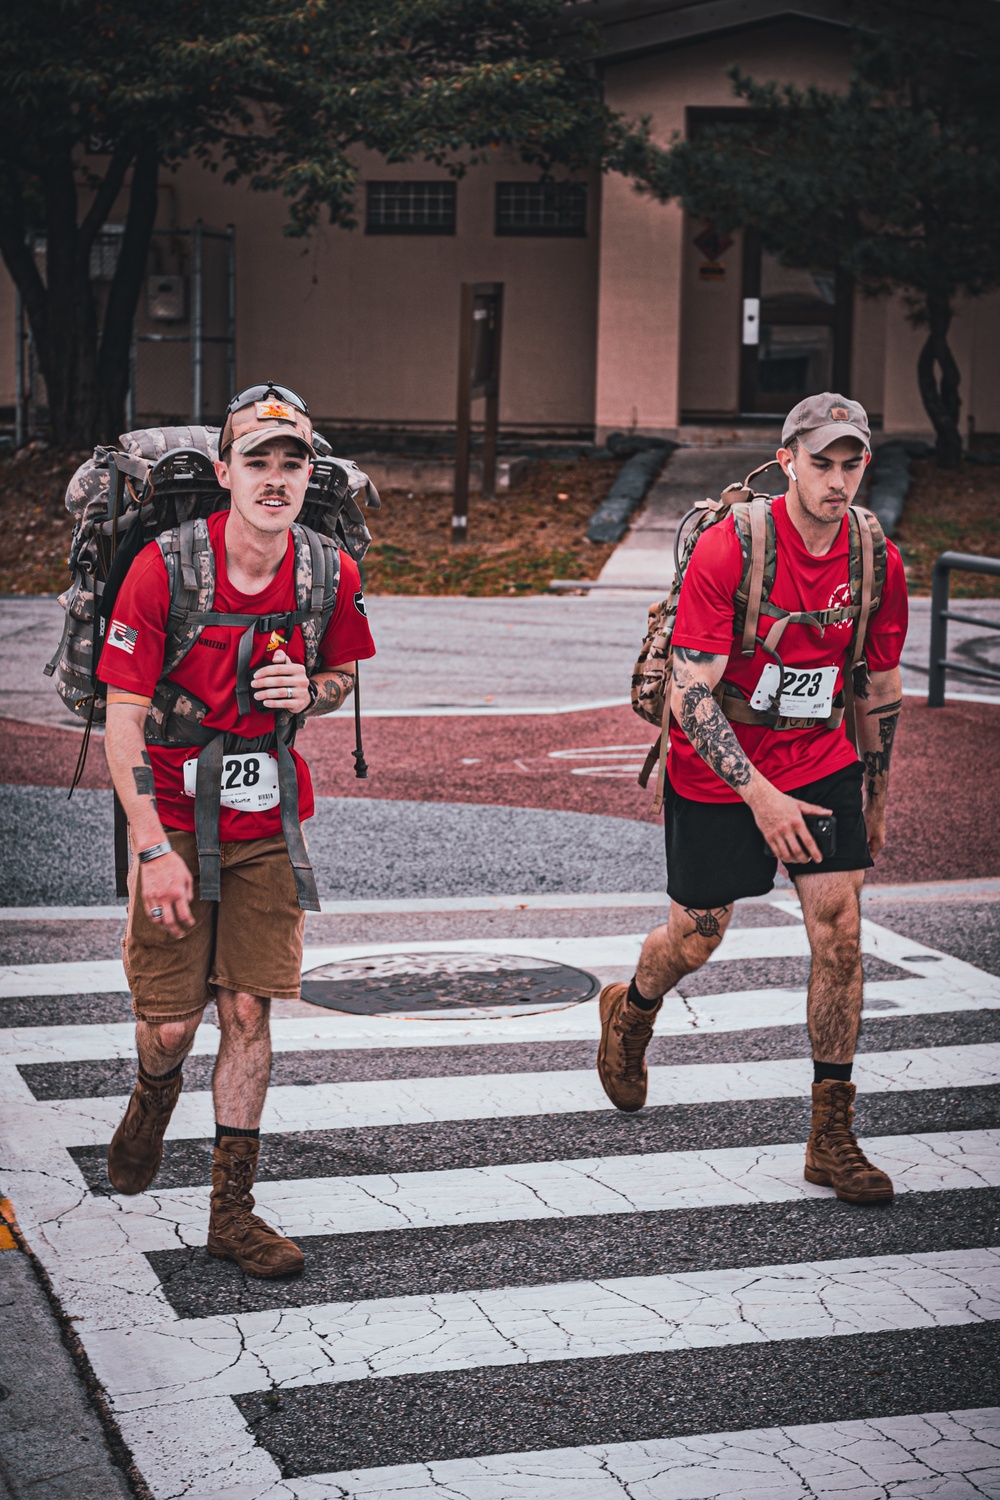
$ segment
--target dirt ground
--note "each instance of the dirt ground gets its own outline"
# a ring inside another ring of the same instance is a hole
[[[372,593],[510,595],[544,592],[551,578],[596,577],[613,548],[588,543],[584,535],[591,515],[606,494],[620,466],[620,460],[583,460],[571,462],[536,461],[511,492],[494,501],[470,498],[468,541],[462,548],[450,545],[451,495],[386,491],[381,510],[368,514],[375,541],[364,564],[366,586]],[[32,446],[0,460],[0,594],[58,593],[69,584],[66,562],[73,526],[64,504],[65,487],[76,468],[89,454],[65,454]]]
[[[903,552],[911,595],[929,595],[932,566],[938,554],[950,550],[1000,558],[1000,467],[964,463],[958,471],[942,471],[930,460],[921,460],[912,465],[913,482],[895,540]],[[1000,578],[954,572],[951,581],[951,597],[1000,597]]]
[[[493,501],[470,497],[467,542],[461,547],[451,546],[451,495],[389,491],[382,495],[382,510],[368,516],[375,540],[364,562],[365,586],[371,593],[513,595],[543,592],[552,578],[595,578],[614,547],[589,543],[584,535],[591,516],[607,492],[621,464],[617,461],[584,459],[574,462],[535,461],[513,490]]]
[[[64,503],[67,482],[89,453],[68,454],[54,450],[42,450],[32,443],[16,454],[0,458],[0,594],[39,594],[61,592],[69,583],[67,560],[73,525]]]
[[[619,460],[581,460],[574,462],[537,461],[511,492],[494,501],[470,498],[468,541],[462,548],[450,545],[451,495],[386,491],[381,510],[369,515],[375,540],[365,563],[365,587],[376,593],[510,595],[544,592],[551,578],[596,577],[613,548],[590,544],[585,537],[586,525],[620,467]],[[63,503],[67,480],[88,454],[67,454],[31,446],[0,461],[0,594],[58,593],[69,583],[66,562],[72,527]],[[933,559],[947,549],[1000,557],[1000,468],[965,464],[954,473],[940,470],[928,459],[913,463],[913,483],[896,540],[905,554],[911,594],[929,594]],[[1000,597],[1000,579],[955,573],[951,582],[954,597]]]

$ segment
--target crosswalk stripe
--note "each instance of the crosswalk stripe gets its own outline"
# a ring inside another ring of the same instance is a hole
[[[577,1360],[791,1339],[812,1340],[855,1334],[942,1327],[1000,1319],[1000,1249],[984,1249],[846,1260],[512,1288],[433,1296],[391,1298],[182,1321],[161,1327],[93,1331],[87,1348],[98,1378],[120,1410],[156,1407],[160,1401],[265,1390],[277,1382],[301,1383],[306,1369],[310,1385],[560,1359]]]
[[[612,1109],[592,1069],[559,1072],[488,1075],[454,1079],[445,1091],[437,1078],[276,1087],[269,1090],[262,1119],[262,1133],[458,1120],[497,1119],[510,1116],[548,1115]],[[809,1082],[804,1062],[795,1060],[650,1068],[650,1105],[800,1097]],[[1000,1043],[867,1054],[856,1061],[854,1076],[860,1090],[870,1093],[994,1085],[1000,1081]],[[108,1143],[124,1111],[128,1096],[30,1103],[54,1138],[67,1145]],[[209,1091],[182,1093],[168,1128],[168,1139],[202,1136],[213,1129],[214,1111]],[[15,1121],[23,1110],[27,1087],[17,1074],[0,1072],[0,1098]]]
[[[775,1146],[529,1163],[502,1167],[260,1182],[254,1192],[260,1209],[288,1235],[350,1234],[501,1221],[654,1212],[689,1207],[829,1198],[830,1190],[804,1181],[802,1143]],[[1000,1130],[865,1138],[865,1148],[893,1178],[897,1194],[1000,1186]],[[164,1248],[173,1248],[179,1235],[188,1246],[205,1243],[208,1189],[160,1189],[130,1201],[133,1210],[164,1221]]]
[[[1000,1467],[1000,1406],[967,1411],[940,1412],[713,1433],[591,1446],[505,1453],[286,1478],[256,1492],[253,1500],[428,1500],[473,1496],[478,1500],[661,1500],[697,1495],[698,1500],[803,1500],[803,1496],[873,1496],[894,1493],[984,1496]],[[230,1492],[231,1500],[247,1500],[247,1495]]]
[[[400,1047],[343,1046],[337,1031],[327,1029],[324,1018],[274,1021],[272,1085],[570,1070],[593,1067],[597,1037],[575,1038],[540,1040],[532,1029],[530,1042],[512,1039],[493,1045],[490,1032],[456,1046],[420,1046],[419,1034]],[[134,1025],[117,1027],[25,1028],[0,1034],[0,1063],[14,1063],[37,1098],[60,1098],[119,1094],[133,1086],[135,1071]],[[654,1034],[646,1055],[652,1066],[737,1062],[752,1058],[808,1058],[812,1052],[805,1025],[749,1029],[739,1032]],[[1000,1007],[986,1010],[869,1018],[859,1039],[858,1053],[1000,1041]],[[208,1087],[220,1036],[216,1026],[201,1026],[184,1067],[185,1088]]]

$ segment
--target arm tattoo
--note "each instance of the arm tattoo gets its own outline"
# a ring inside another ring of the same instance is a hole
[[[310,716],[327,714],[338,709],[354,689],[354,674],[341,671],[335,671],[317,680],[318,695],[315,702],[306,712]]]
[[[729,723],[715,699],[711,689],[698,672],[688,669],[701,667],[715,659],[716,653],[676,647],[673,654],[672,677],[681,695],[680,725],[698,754],[713,771],[735,791],[751,782],[752,766],[739,744]]]
[[[752,765],[740,746],[730,725],[712,694],[711,688],[705,682],[696,682],[683,689],[680,718],[681,727],[700,757],[726,784],[737,791],[749,784],[752,776]]]
[[[882,705],[869,711],[867,715],[869,717],[888,715],[895,713],[898,714],[902,707],[902,698],[889,704]]]
[[[715,653],[681,647],[674,647],[673,654],[675,662],[682,664],[704,664],[712,661]]]
[[[867,794],[870,802],[885,794],[893,743],[899,717],[899,705],[890,704],[875,712],[879,715],[878,729],[881,749],[873,751],[864,751],[864,766],[867,779]]]
[[[137,795],[150,797],[153,801],[155,808],[155,786],[153,773],[148,765],[140,767],[134,767],[132,772]],[[148,762],[148,755],[143,751],[143,759]]]
[[[731,905],[725,905],[716,909],[702,910],[689,908],[685,908],[685,914],[693,920],[694,926],[691,931],[684,934],[685,938],[697,935],[701,937],[718,937],[722,935],[721,923],[728,915],[731,909]]]

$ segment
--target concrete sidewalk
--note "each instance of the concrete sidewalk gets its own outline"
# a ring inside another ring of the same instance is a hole
[[[693,447],[677,449],[669,458],[649,492],[643,506],[634,519],[630,530],[598,575],[601,585],[619,584],[629,590],[649,588],[653,594],[666,592],[673,573],[673,548],[678,522],[695,503],[707,496],[716,498],[729,483],[742,480],[750,471],[774,458],[774,445],[733,445],[722,448]],[[764,488],[773,478],[775,494],[783,490],[781,471],[777,469],[760,477]]]

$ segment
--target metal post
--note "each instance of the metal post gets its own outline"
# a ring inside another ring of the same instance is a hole
[[[202,422],[203,400],[203,285],[202,238],[203,220],[197,219],[192,230],[192,423],[198,425]]]
[[[231,396],[236,391],[236,293],[235,228],[231,223],[226,229],[227,325],[227,393]]]
[[[930,646],[928,707],[944,707],[945,694],[949,592],[951,568],[942,555],[935,562],[932,573],[931,625]]]
[[[471,431],[471,397],[474,284],[463,283],[461,287],[459,361],[456,422],[456,442],[452,534],[452,544],[459,544],[467,541],[469,478]]]
[[[485,422],[483,455],[482,494],[484,498],[494,498],[496,491],[496,478],[498,434],[500,373],[502,351],[501,346],[503,315],[503,289],[501,285],[492,310],[492,315],[495,319],[494,338],[494,382],[485,399]]]
[[[15,301],[15,447],[18,451],[25,444],[25,391],[24,348],[25,340],[23,300],[18,290]]]

